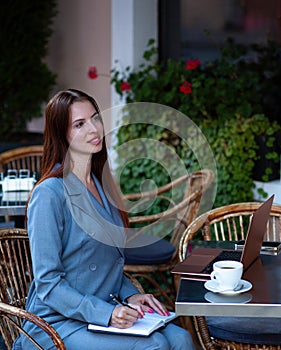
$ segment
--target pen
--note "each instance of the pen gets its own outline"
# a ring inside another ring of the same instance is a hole
[[[110,294],[110,296],[112,299],[114,301],[120,305],[124,306],[129,307],[129,308],[134,310],[137,311],[136,309],[131,306],[126,302],[122,300],[117,296],[113,294]]]

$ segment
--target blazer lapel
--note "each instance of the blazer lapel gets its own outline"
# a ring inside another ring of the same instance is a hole
[[[124,248],[126,240],[126,234],[122,224],[121,219],[117,220],[116,214],[116,209],[111,206],[107,201],[106,205],[110,205],[112,215],[95,200],[93,200],[92,196],[84,185],[73,173],[70,173],[64,177],[64,186],[67,203],[74,219],[79,226],[89,235],[99,241],[108,245],[112,245],[120,249]],[[99,191],[102,191],[103,201],[105,196],[100,185]]]

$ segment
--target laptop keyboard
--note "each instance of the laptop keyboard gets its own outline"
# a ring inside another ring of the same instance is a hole
[[[213,264],[218,261],[225,260],[231,260],[240,261],[242,253],[241,251],[222,251],[218,256],[203,269],[202,273],[205,273],[210,274],[213,270]]]

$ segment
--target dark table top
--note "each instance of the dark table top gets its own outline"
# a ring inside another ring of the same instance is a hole
[[[205,281],[197,281],[181,278],[175,308],[178,315],[189,315],[220,316],[218,315],[231,316],[274,317],[281,317],[281,254],[277,255],[267,255],[261,254],[260,256],[248,270],[243,275],[241,278],[252,283],[252,289],[247,292],[234,295],[224,295],[208,291],[204,286]],[[234,249],[234,242],[197,242],[196,245],[227,249]]]

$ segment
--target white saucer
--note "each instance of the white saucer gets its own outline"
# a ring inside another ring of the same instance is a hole
[[[252,296],[250,293],[246,293],[237,295],[225,295],[211,292],[207,292],[204,296],[206,300],[212,303],[229,303],[234,304],[232,303],[242,304],[247,303],[252,300]]]
[[[252,287],[252,285],[249,281],[243,280],[240,281],[239,285],[243,284],[243,288],[240,288],[242,289],[236,291],[232,290],[222,291],[219,290],[217,281],[213,280],[208,280],[210,281],[205,282],[204,287],[210,291],[216,293],[218,293],[226,295],[234,295],[242,293],[249,291]]]

